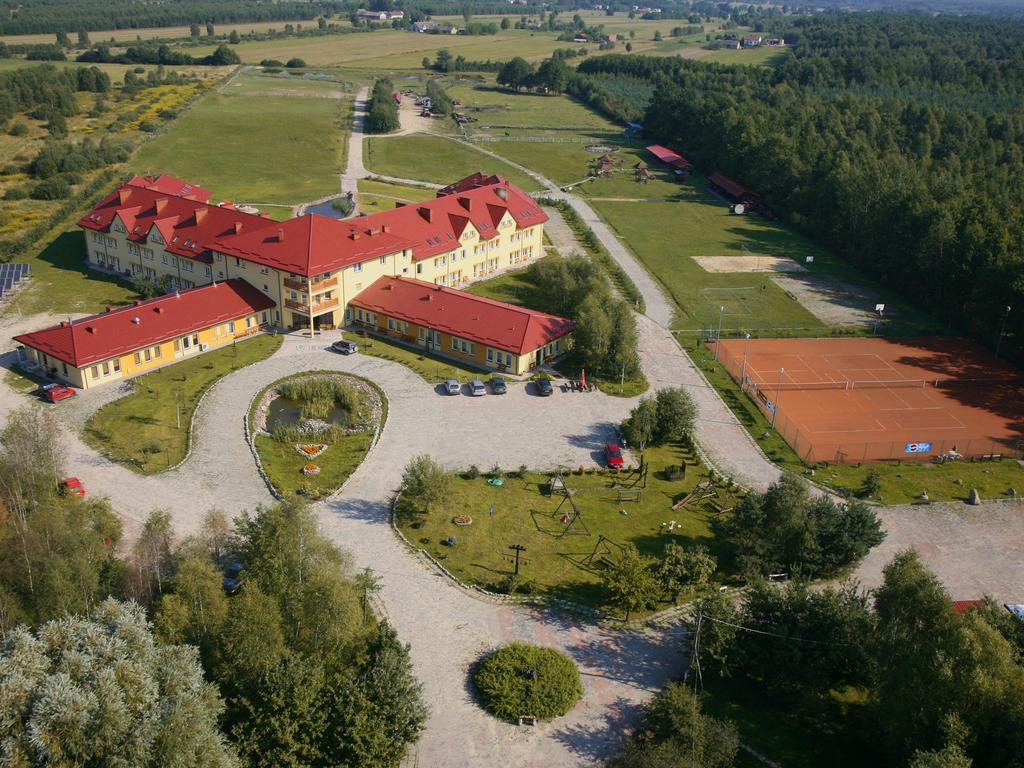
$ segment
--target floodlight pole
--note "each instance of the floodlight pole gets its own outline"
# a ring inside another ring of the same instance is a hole
[[[515,544],[508,547],[515,551],[515,575],[519,575],[520,569],[520,552],[527,551],[527,547],[520,544]]]
[[[724,312],[724,305],[720,305],[720,311],[717,334],[717,339],[715,347],[715,360],[718,361],[720,348],[721,336],[722,321]]]
[[[995,347],[995,357],[998,358],[1001,346],[1002,339],[1004,334],[1010,312],[1011,312],[1011,307],[1007,305]]]
[[[776,399],[774,403],[774,408],[772,414],[771,426],[774,430],[775,426],[781,389],[782,380],[784,375],[784,368],[780,366],[778,383],[777,384]]]
[[[745,335],[745,339],[743,360],[740,379],[741,391],[745,391],[745,371],[747,364],[749,342],[751,335],[748,331]]]

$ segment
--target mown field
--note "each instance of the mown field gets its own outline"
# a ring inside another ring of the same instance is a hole
[[[218,94],[209,95],[160,136],[137,153],[131,164],[137,171],[171,173],[204,185],[214,192],[215,197],[256,204],[294,205],[338,191],[338,175],[344,167],[346,145],[340,123],[347,114],[348,104],[335,99],[275,95],[243,96]]]
[[[364,161],[367,168],[372,172],[384,175],[442,184],[446,184],[479,171],[503,175],[515,184],[528,191],[540,190],[540,185],[529,176],[503,162],[457,142],[436,136],[418,134],[406,136],[386,137],[372,137],[366,140],[364,147]]]
[[[407,203],[420,202],[434,198],[436,194],[433,190],[421,187],[389,183],[370,179],[359,179],[358,184],[358,203],[360,211],[367,214],[391,209],[398,203]]]

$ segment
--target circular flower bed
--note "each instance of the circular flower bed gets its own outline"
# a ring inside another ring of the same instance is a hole
[[[472,524],[472,517],[468,515],[460,515],[453,518],[452,521],[455,525],[462,526],[467,526]]]
[[[517,641],[498,649],[479,662],[473,674],[473,683],[480,696],[482,705],[495,716],[515,722],[521,717],[530,716],[546,720],[564,715],[573,708],[583,693],[581,679],[576,665],[568,655],[558,650]]]

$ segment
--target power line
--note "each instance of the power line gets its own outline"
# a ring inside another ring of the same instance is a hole
[[[714,618],[706,614],[702,614],[702,618],[716,623],[721,624],[752,633],[764,635],[786,640],[819,645],[836,645],[852,647],[858,647],[853,643],[838,641],[825,641],[801,638],[767,631],[744,626]]]

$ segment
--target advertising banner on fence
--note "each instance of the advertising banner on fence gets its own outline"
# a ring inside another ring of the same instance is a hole
[[[929,442],[913,442],[905,444],[905,453],[910,454],[930,453],[932,450],[932,444]]]

